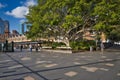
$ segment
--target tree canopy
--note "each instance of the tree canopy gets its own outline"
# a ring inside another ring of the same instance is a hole
[[[55,36],[53,37],[61,36],[68,40],[69,41],[80,39],[82,39],[82,34],[83,34],[85,29],[90,28],[90,29],[94,29],[100,32],[105,32],[109,37],[113,28],[113,26],[120,25],[120,0],[38,0],[38,4],[35,6],[29,8],[29,12],[26,16],[27,19],[29,24],[31,24],[30,28],[29,26],[29,31],[27,36],[30,38],[35,38],[35,36],[40,37],[44,37]]]

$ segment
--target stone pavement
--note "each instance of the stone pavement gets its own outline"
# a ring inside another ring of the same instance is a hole
[[[82,52],[75,54],[67,54],[50,52],[46,52],[42,51],[38,52],[33,52],[23,51],[23,52],[5,53],[0,53],[0,80],[120,80],[120,52],[110,51],[112,52],[102,52],[104,53],[98,52]]]

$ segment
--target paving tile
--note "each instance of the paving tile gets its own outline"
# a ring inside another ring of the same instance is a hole
[[[36,79],[30,76],[26,76],[25,78],[24,76],[24,80],[34,80]]]
[[[104,65],[111,67],[115,66],[113,65],[115,64],[107,63]]]
[[[78,74],[76,73],[78,72],[73,71],[68,71],[70,72],[64,73],[66,76],[72,77]]]

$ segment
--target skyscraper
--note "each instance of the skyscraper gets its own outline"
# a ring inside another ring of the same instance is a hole
[[[9,34],[9,21],[5,20],[2,20],[0,17],[0,42],[3,42],[8,38]]]
[[[24,34],[24,22],[22,25],[22,34]]]
[[[4,34],[6,30],[6,32],[9,32],[9,21],[5,20],[5,21],[0,18],[0,34]]]
[[[0,34],[4,34],[5,28],[4,22],[0,17]]]
[[[5,20],[4,23],[5,31],[8,31],[9,33],[9,21]]]

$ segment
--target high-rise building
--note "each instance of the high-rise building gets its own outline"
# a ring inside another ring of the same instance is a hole
[[[7,38],[9,35],[9,21],[5,20],[2,20],[0,17],[0,42],[4,42]]]
[[[4,34],[5,28],[4,22],[0,17],[0,34]]]
[[[22,25],[22,34],[24,34],[24,22]]]
[[[4,34],[6,30],[8,33],[9,31],[9,21],[5,20],[5,21],[0,18],[0,34]]]
[[[14,36],[19,35],[19,32],[16,30],[12,30],[12,35]]]
[[[9,21],[5,20],[4,22],[5,30],[9,32]]]

